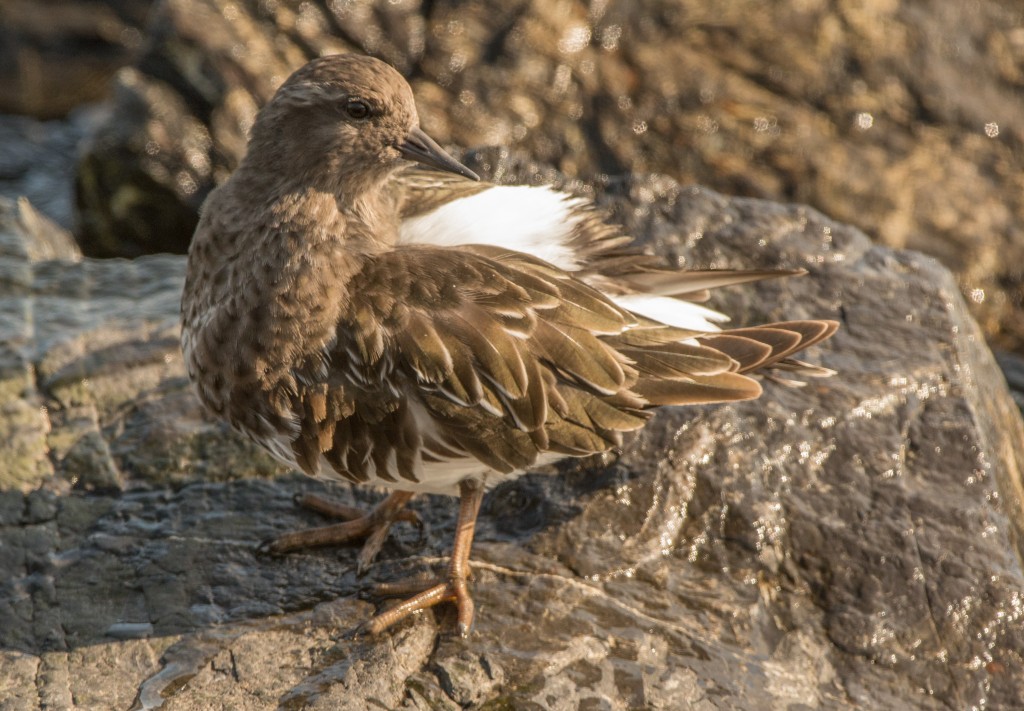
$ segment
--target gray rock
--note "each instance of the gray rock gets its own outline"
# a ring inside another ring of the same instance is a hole
[[[761,400],[729,406],[664,410],[620,455],[531,474],[488,494],[474,548],[477,625],[468,641],[451,637],[453,611],[443,607],[415,618],[376,640],[348,635],[375,607],[357,596],[364,584],[437,567],[444,562],[454,528],[455,502],[443,497],[418,497],[412,505],[429,527],[425,540],[399,526],[364,582],[355,577],[355,547],[260,558],[255,544],[276,533],[322,521],[292,505],[295,493],[326,487],[296,474],[268,478],[276,468],[201,412],[186,384],[175,338],[183,258],[164,256],[125,261],[31,262],[24,257],[0,257],[0,269],[20,277],[0,282],[0,342],[10,343],[0,430],[22,434],[0,471],[0,698],[4,709],[66,708],[266,709],[275,708],[697,708],[1009,708],[1024,692],[1020,539],[1023,531],[1020,453],[1024,448],[1021,416],[950,274],[929,257],[872,246],[863,234],[804,207],[728,197],[661,177],[640,177],[600,186],[595,197],[647,246],[672,263],[720,267],[805,266],[811,276],[727,290],[714,302],[742,324],[787,317],[836,316],[843,322],[838,336],[808,355],[840,374],[798,390],[768,384]],[[470,165],[506,181],[539,179],[552,171],[493,150],[470,154]],[[339,487],[334,495],[357,506],[375,501],[377,492]]]
[[[20,261],[35,262],[57,259],[71,261],[81,260],[81,253],[74,239],[70,233],[34,208],[28,198],[22,196],[15,201],[0,196],[0,255],[14,258],[15,263]]]
[[[223,438],[221,426],[204,418],[181,372],[178,338],[178,308],[183,272],[182,257],[152,256],[137,260],[32,260],[32,255],[55,253],[52,245],[39,229],[25,230],[25,220],[3,218],[0,226],[8,230],[0,239],[0,388],[3,416],[0,420],[0,440],[7,443],[0,465],[0,488],[34,489],[55,473],[77,488],[87,490],[119,488],[132,478],[163,484],[201,474],[205,479],[220,479],[236,469],[240,456],[256,471],[276,471],[277,467],[253,454],[252,448]],[[35,215],[28,207],[20,215]]]
[[[67,230],[75,224],[73,176],[78,158],[78,148],[84,137],[94,126],[97,115],[95,111],[83,108],[64,121],[42,121],[20,116],[0,116],[0,198],[13,203],[22,197],[27,198],[35,209]]]

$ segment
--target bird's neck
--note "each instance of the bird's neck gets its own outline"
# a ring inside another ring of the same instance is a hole
[[[341,243],[348,251],[373,253],[393,246],[397,238],[398,222],[398,208],[393,195],[382,189],[389,173],[377,175],[364,174],[357,180],[344,167],[322,164],[314,171],[281,173],[259,166],[243,164],[231,178],[236,194],[247,196],[247,204],[262,204],[261,214],[252,214],[250,218],[266,222],[314,241],[327,240]]]
[[[346,242],[350,249],[356,249],[365,253],[373,253],[392,248],[397,241],[399,224],[398,208],[391,196],[378,188],[370,193],[365,192],[347,200],[339,200],[340,211],[346,221]]]

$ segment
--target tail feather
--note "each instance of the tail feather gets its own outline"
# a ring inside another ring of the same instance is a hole
[[[726,332],[720,336],[711,336],[698,340],[703,344],[721,351],[738,363],[735,369],[738,372],[748,372],[756,369],[767,363],[773,355],[773,350],[771,345],[749,337],[735,335],[730,332]]]
[[[804,374],[810,376],[814,366],[806,366],[799,361],[788,360],[790,356],[818,343],[834,334],[839,322],[828,320],[801,320],[771,323],[756,327],[740,328],[697,337],[698,342],[721,351],[739,362],[738,372],[744,373],[766,368],[781,368],[793,371],[806,370]]]
[[[670,348],[652,349],[624,348],[618,351],[631,360],[634,367],[640,372],[663,379],[683,378],[700,375],[712,375],[723,372],[732,372],[735,368],[735,362],[710,348],[693,347],[695,352],[691,353],[682,353]]]
[[[808,271],[801,269],[749,270],[710,269],[680,272],[659,268],[638,268],[629,273],[615,275],[617,281],[630,287],[638,292],[658,296],[666,296],[689,301],[702,302],[707,300],[711,290],[723,287],[743,284],[766,279],[805,275]]]
[[[673,379],[641,378],[632,389],[647,400],[650,406],[707,404],[754,399],[760,396],[762,389],[757,381],[747,376],[732,372],[727,372],[709,376],[694,376],[684,379]]]
[[[831,377],[837,374],[837,371],[826,367],[814,365],[806,362],[794,359],[785,359],[773,365],[772,369],[778,371],[798,373],[801,377],[809,377],[820,378]]]
[[[761,387],[754,375],[788,386],[799,387],[806,383],[796,378],[825,377],[832,374],[831,370],[793,359],[791,355],[831,336],[838,326],[837,322],[822,320],[803,320],[768,324],[700,335],[688,342],[678,343],[619,347],[620,352],[628,358],[638,373],[638,380],[631,389],[644,398],[649,406],[705,404],[752,399],[760,395]],[[785,377],[782,372],[797,377]]]

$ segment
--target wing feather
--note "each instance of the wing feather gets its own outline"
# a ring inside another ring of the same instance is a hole
[[[708,333],[673,327],[627,311],[602,292],[554,266],[529,255],[490,246],[443,247],[406,244],[368,258],[350,284],[350,300],[339,321],[336,342],[326,355],[331,365],[331,379],[320,389],[308,388],[295,404],[301,424],[292,448],[300,466],[313,474],[322,459],[351,481],[417,481],[424,463],[474,458],[499,473],[530,467],[543,451],[578,456],[606,450],[621,443],[623,434],[643,427],[651,407],[742,400],[759,396],[760,383],[744,373],[767,366],[811,376],[825,370],[790,359],[792,354],[833,334],[834,322],[797,321]],[[680,281],[693,291],[778,274],[721,272]]]

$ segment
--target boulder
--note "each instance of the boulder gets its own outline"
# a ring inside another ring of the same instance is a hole
[[[144,41],[143,27],[153,0],[6,0],[0,7],[0,112],[21,114],[42,119],[60,118],[83,104],[100,100],[109,96],[111,78],[118,68],[132,62]]]
[[[78,172],[83,247],[87,254],[128,256],[166,250],[185,252],[201,198],[237,163],[253,113],[291,71],[316,54],[357,50],[383,58],[408,76],[415,90],[424,128],[442,143],[457,146],[512,145],[574,177],[595,183],[607,174],[661,172],[683,183],[703,183],[724,193],[805,203],[861,227],[878,243],[930,252],[954,271],[971,309],[1000,348],[1024,352],[1024,250],[1024,157],[1017,117],[1024,111],[1017,5],[1006,0],[951,0],[923,5],[912,0],[860,4],[791,2],[772,3],[638,0],[617,3],[562,0],[545,3],[437,0],[164,0],[155,9],[143,53],[132,70],[119,75],[110,119],[87,151]]]
[[[411,504],[427,524],[423,535],[399,525],[365,579],[355,577],[357,547],[315,550],[272,559],[256,554],[259,540],[322,520],[292,504],[297,493],[328,491],[322,483],[280,469],[203,413],[187,385],[177,344],[177,304],[185,260],[168,254],[130,260],[33,261],[24,255],[0,254],[0,328],[3,437],[17,440],[0,470],[0,694],[5,708],[326,709],[351,708],[831,708],[1010,708],[1024,694],[1022,572],[1021,416],[951,274],[930,257],[874,246],[864,234],[806,207],[728,197],[660,175],[602,181],[592,193],[649,250],[678,266],[806,267],[810,276],[721,290],[712,302],[742,325],[783,318],[836,317],[840,333],[807,356],[840,374],[796,390],[767,382],[761,400],[725,406],[665,409],[620,453],[532,473],[487,494],[473,552],[477,625],[466,641],[452,635],[452,609],[423,612],[376,639],[349,634],[375,610],[359,593],[368,584],[443,565],[454,529],[455,502],[445,497],[419,497]],[[552,169],[495,149],[470,153],[469,166],[508,183],[556,177]],[[380,493],[339,486],[328,492],[349,504],[370,505]]]

